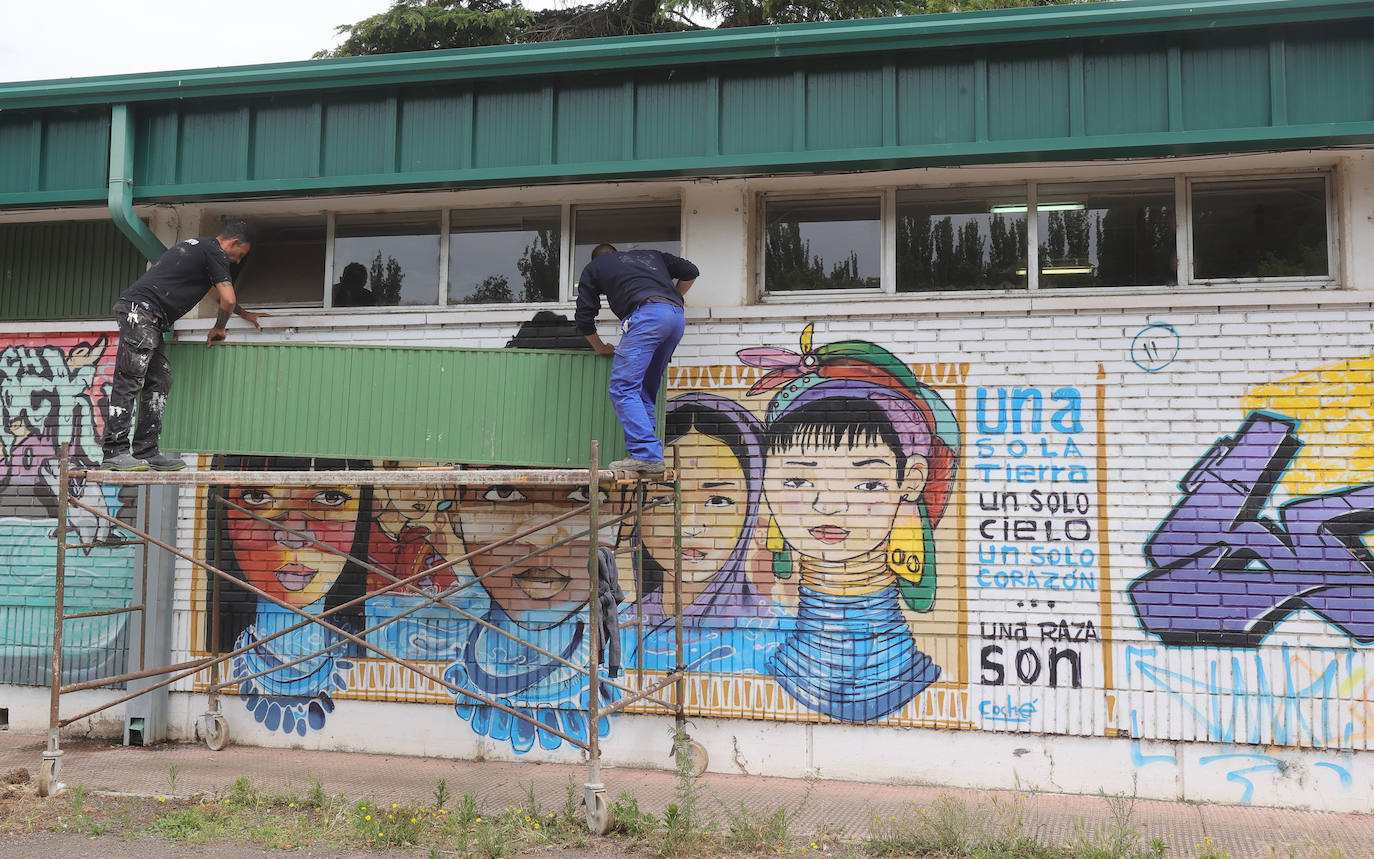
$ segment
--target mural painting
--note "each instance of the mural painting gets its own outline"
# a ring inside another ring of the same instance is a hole
[[[1149,570],[1130,584],[1126,593],[1143,630],[1157,642],[1128,646],[1125,655],[1133,737],[1148,737],[1164,729],[1153,716],[1162,707],[1181,714],[1185,723],[1171,727],[1189,738],[1219,742],[1312,747],[1332,751],[1332,759],[1314,764],[1347,788],[1351,780],[1349,750],[1368,748],[1371,736],[1369,644],[1374,638],[1366,607],[1374,593],[1374,558],[1369,541],[1374,529],[1374,438],[1370,422],[1374,391],[1374,357],[1327,365],[1254,388],[1241,401],[1243,416],[1235,431],[1214,443],[1179,481],[1180,498],[1143,547]],[[1284,769],[1281,761],[1237,754],[1210,762],[1218,766],[1234,765],[1251,774]],[[1178,763],[1168,756],[1146,756],[1137,765]],[[1245,803],[1254,796],[1254,785],[1243,778]]]
[[[626,545],[638,528],[646,551],[638,576],[625,555],[619,577],[628,595],[620,610],[624,683],[647,686],[677,663],[674,622],[683,618],[690,711],[704,715],[936,725],[967,724],[969,664],[962,638],[961,513],[959,501],[961,368],[910,367],[878,344],[861,341],[817,343],[808,325],[796,350],[764,345],[740,351],[739,365],[674,371],[666,430],[683,457],[683,573],[680,594],[671,585],[672,529],[671,486],[650,485],[645,518],[602,530],[597,546]],[[204,498],[204,553],[233,574],[306,611],[320,614],[424,569],[440,568],[413,589],[380,594],[332,619],[393,654],[421,661],[451,684],[488,696],[537,720],[546,730],[417,677],[317,627],[296,628],[296,616],[231,586],[224,588],[218,625],[209,615],[211,587],[199,576],[198,638],[208,651],[250,647],[233,665],[246,708],[268,730],[302,735],[325,727],[344,698],[447,702],[470,729],[520,753],[586,737],[586,679],[548,654],[586,665],[587,538],[570,539],[588,524],[581,516],[458,564],[447,563],[587,501],[583,488],[470,487],[458,492],[370,489],[364,473],[398,463],[295,461],[222,456],[207,467],[359,471],[357,485],[214,489],[239,507],[367,561],[366,568],[270,528],[233,507],[221,512]],[[441,595],[462,614],[437,605],[414,611],[424,596]],[[634,499],[607,495],[605,510],[624,511]]]
[[[47,684],[52,631],[54,543],[59,485],[58,451],[68,443],[73,467],[87,467],[100,462],[106,389],[112,373],[115,349],[104,334],[56,335],[41,337],[0,337],[0,544],[7,550],[0,560],[1,627],[6,633],[0,648],[0,683]],[[96,611],[126,605],[133,584],[134,550],[131,546],[91,547],[67,553],[67,604],[69,612]],[[127,654],[126,615],[73,620],[63,626],[67,649],[62,672],[68,682],[124,672]],[[75,497],[114,516],[132,516],[134,496],[74,479],[66,489]],[[88,512],[72,510],[69,543],[88,545],[110,540],[114,528]]]

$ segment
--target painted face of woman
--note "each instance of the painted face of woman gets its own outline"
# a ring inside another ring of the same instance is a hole
[[[682,579],[685,602],[695,597],[722,568],[733,552],[743,530],[748,506],[748,487],[743,468],[731,448],[719,440],[693,431],[678,442],[685,455],[682,465]],[[646,502],[653,504],[645,509],[643,542],[650,555],[667,571],[673,568],[673,497],[670,484],[658,483],[651,486]],[[672,598],[665,584],[664,600]]]
[[[285,533],[230,507],[227,513],[227,529],[231,546],[247,581],[256,587],[294,606],[303,607],[318,601],[332,588],[346,562],[345,557],[322,550],[303,537]],[[305,534],[342,553],[351,552],[358,523],[360,486],[236,487],[229,490],[229,501],[287,528]]]
[[[766,459],[764,487],[768,505],[786,542],[799,553],[820,561],[833,563],[853,559],[884,548],[902,502],[919,495],[924,486],[927,465],[923,457],[908,458],[904,480],[898,480],[895,453],[884,441],[870,438],[836,449],[795,444],[769,454]]]
[[[488,546],[588,502],[587,488],[532,489],[509,486],[464,488],[457,518],[467,552],[479,552],[469,563],[492,599],[516,624],[529,629],[545,629],[560,625],[584,606],[590,595],[588,559],[594,545],[585,536],[522,561],[528,553],[568,538],[588,527],[589,517],[583,513],[492,550]],[[604,491],[601,498],[603,503],[610,500]]]

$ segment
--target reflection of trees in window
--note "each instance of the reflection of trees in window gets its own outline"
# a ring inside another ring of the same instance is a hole
[[[534,239],[526,248],[517,266],[524,280],[524,301],[531,302],[556,300],[558,296],[558,282],[560,267],[559,233],[557,229],[538,229]]]
[[[802,290],[874,288],[879,284],[877,278],[862,277],[857,252],[851,250],[848,257],[832,264],[828,273],[821,257],[813,253],[810,242],[802,238],[800,223],[779,221],[767,225],[765,240],[765,276],[767,288],[771,290]]]
[[[1085,267],[1092,270],[1083,273],[1069,272],[1047,274],[1041,286],[1066,287],[1097,285],[1168,285],[1177,281],[1173,253],[1175,241],[1173,216],[1168,205],[1126,205],[1095,210],[1045,212],[1046,227],[1040,250],[1041,270],[1056,267]]]
[[[378,251],[371,263],[369,273],[369,281],[372,285],[377,305],[384,306],[394,306],[399,304],[404,273],[401,266],[395,257],[388,256],[384,265],[382,258],[382,252]]]
[[[1009,219],[1000,214],[958,216],[962,222],[956,228],[954,215],[900,215],[897,222],[897,275],[899,291],[950,289],[1009,288],[1018,285],[1022,277],[1015,270],[1025,268],[1026,230],[1024,218]]]
[[[508,278],[502,275],[493,275],[485,278],[475,289],[472,293],[461,300],[463,304],[508,303],[512,300]]]

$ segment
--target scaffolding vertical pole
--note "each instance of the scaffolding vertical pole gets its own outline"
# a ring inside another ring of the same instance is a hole
[[[635,591],[636,615],[635,627],[636,637],[635,661],[637,688],[643,689],[644,683],[644,644],[645,638],[644,591],[645,523],[644,517],[646,488],[644,481],[638,481],[634,490],[636,513],[632,530],[632,568]]]
[[[680,671],[685,664],[683,619],[684,609],[682,601],[682,502],[679,446],[673,444],[673,512],[673,586],[675,610],[675,627],[676,665]],[[678,741],[685,742],[685,712],[686,690],[685,671],[679,675],[675,685],[675,723]]]
[[[600,499],[599,440],[591,440],[588,486],[589,510],[589,546],[588,569],[590,584],[588,608],[588,672],[587,745],[589,769],[587,782],[584,786],[584,798],[589,829],[596,835],[608,834],[612,824],[601,775],[599,735],[600,712],[599,689],[600,679],[599,664],[601,645],[599,546],[599,505]]]
[[[59,467],[57,501],[53,646],[50,661],[51,680],[48,735],[38,780],[38,794],[46,798],[52,791],[61,768],[62,754],[60,747],[60,694],[62,675],[62,644],[65,607],[65,560],[68,524],[69,462],[70,442],[62,442],[59,451]]]

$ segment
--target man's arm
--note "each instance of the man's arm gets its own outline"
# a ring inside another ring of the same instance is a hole
[[[600,293],[589,281],[585,268],[579,283],[575,315],[576,330],[584,336],[597,354],[606,355],[614,354],[614,346],[603,342],[596,332],[595,320],[600,308]]]
[[[694,283],[696,278],[689,278],[691,279],[678,280],[676,284],[677,289],[681,295],[685,296]]]
[[[217,293],[219,306],[214,327],[207,333],[207,347],[226,339],[227,333],[225,328],[230,317],[237,308],[236,298],[231,281],[226,281],[215,284],[213,288]]]

